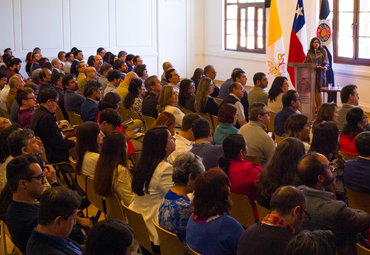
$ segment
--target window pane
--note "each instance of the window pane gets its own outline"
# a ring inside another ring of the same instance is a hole
[[[264,9],[260,8],[258,10],[258,19],[259,21],[263,21],[263,10]]]
[[[237,21],[235,20],[227,20],[226,23],[226,32],[227,34],[231,34],[236,35],[237,33]]]
[[[365,11],[370,11],[370,0],[360,0],[360,12]]]
[[[246,22],[244,21],[245,22],[241,22],[240,25],[240,35],[241,35],[245,36],[246,34],[246,27],[245,26]]]
[[[246,47],[246,37],[244,36],[240,36],[240,47]]]
[[[338,37],[338,42],[341,42],[339,43],[338,44],[338,56],[343,57],[353,58],[353,37],[339,36]]]
[[[262,50],[263,46],[263,37],[258,37],[258,48],[261,48]]]
[[[255,16],[254,18],[254,14],[255,8],[253,7],[248,7],[248,17],[247,15],[248,20],[254,20]]]
[[[354,7],[354,0],[339,0],[339,11],[353,11]]]
[[[240,11],[240,17],[241,21],[245,21],[246,19],[246,9],[244,8],[243,7]]]
[[[227,0],[227,3],[237,3],[237,0]]]
[[[332,13],[333,11],[333,0],[329,0],[328,3],[329,1],[329,8]]]
[[[357,57],[362,58],[370,59],[370,38],[359,38],[359,50],[358,52],[359,56]]]
[[[255,48],[254,41],[254,36],[247,36],[247,48],[249,49],[253,49]]]
[[[235,35],[227,35],[226,38],[226,48],[236,50],[237,48],[237,36]]]
[[[339,26],[338,35],[341,36],[352,36],[353,34],[352,26],[353,22],[353,13],[339,13]]]
[[[359,24],[359,36],[370,36],[370,13],[360,13]]]
[[[239,3],[247,3],[249,1],[247,0],[239,0]]]
[[[237,17],[237,5],[229,5],[225,8],[227,8],[226,19],[235,19],[236,21]]]
[[[263,3],[266,1],[264,0],[256,0],[255,2],[260,3],[258,2]]]
[[[258,21],[258,26],[257,35],[259,36],[263,36],[263,22],[262,21]]]
[[[247,24],[248,28],[247,26],[247,35],[252,36],[254,36],[254,21],[248,21]]]

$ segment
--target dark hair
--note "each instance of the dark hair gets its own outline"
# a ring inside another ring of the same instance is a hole
[[[198,119],[202,117],[195,113],[192,113],[185,115],[182,122],[181,131],[186,132],[193,127],[193,123]]]
[[[41,53],[41,49],[39,47],[35,47],[33,50],[33,52],[37,52],[40,51]]]
[[[65,76],[64,76],[62,80],[63,87],[66,89],[66,86],[68,86],[70,81],[71,80],[76,77],[74,76],[76,75],[70,74]]]
[[[307,137],[303,137],[302,131],[307,124],[308,122],[308,118],[306,115],[300,114],[294,114],[290,116],[289,116],[285,123],[285,137],[294,137],[299,139],[303,141],[306,139],[310,139]]]
[[[196,79],[200,80],[202,77],[203,74],[204,76],[204,72],[202,68],[196,68],[194,72],[192,78],[191,76],[191,80],[195,80]]]
[[[102,47],[99,47],[97,50],[97,54],[104,50],[106,50]]]
[[[7,73],[5,71],[1,70],[0,71],[0,79],[7,78]]]
[[[353,108],[347,112],[346,119],[347,123],[346,124],[343,128],[341,135],[349,136],[351,142],[352,141],[353,141],[357,134],[363,131],[364,130],[360,127],[359,127],[358,123],[362,121],[364,113],[362,109],[358,107],[355,107]]]
[[[39,60],[39,64],[41,68],[46,68],[50,70],[51,72],[53,69],[53,67],[49,61],[49,59],[47,58],[42,58]],[[50,64],[45,64],[48,63]]]
[[[10,66],[11,61],[16,57],[12,56],[6,56],[8,57],[3,56],[3,59],[5,59],[5,63],[7,68],[11,67]]]
[[[323,103],[320,107],[317,113],[316,120],[314,121],[312,129],[314,129],[317,124],[322,122],[325,121],[332,121],[335,113],[336,111],[337,105],[334,103]]]
[[[125,51],[119,51],[118,55],[118,59],[119,58],[126,55],[127,57],[127,52]]]
[[[231,75],[233,82],[236,82],[237,77],[238,78],[240,79],[242,74],[245,74],[245,72],[241,69],[238,68],[237,70],[234,69]]]
[[[355,95],[355,91],[353,91],[357,89],[357,86],[352,84],[349,84],[342,88],[341,93],[340,91],[340,95],[342,103],[347,103],[349,99],[350,94],[351,95]]]
[[[336,239],[332,231],[328,230],[315,230],[311,232],[308,230],[302,230],[296,235],[292,237],[285,250],[285,255],[335,255],[336,253]]]
[[[166,126],[159,126],[151,128],[147,131],[144,137],[142,149],[142,155],[140,160],[133,172],[132,189],[135,194],[142,196],[146,193],[149,194],[149,185],[155,170],[159,164],[166,156],[166,147],[169,133]]]
[[[105,109],[110,108],[115,109],[115,111],[118,107],[117,106],[121,99],[121,98],[117,93],[113,92],[108,92],[103,98],[103,99],[99,101],[98,106],[99,110],[102,111]]]
[[[20,107],[23,106],[23,100],[28,100],[28,95],[34,92],[33,89],[29,88],[27,88],[23,87],[23,88],[17,90],[15,98],[16,101]]]
[[[238,85],[241,83],[237,82],[234,82],[230,84],[229,89],[229,93],[233,93],[233,90],[238,88]]]
[[[98,124],[94,122],[89,121],[83,123],[78,127],[77,132],[76,139],[77,137],[76,150],[77,157],[76,164],[76,168],[75,170],[77,174],[81,174],[83,161],[85,156],[86,152],[92,152],[99,153],[99,146],[97,142],[97,137],[100,133],[100,129]]]
[[[194,121],[192,125],[192,129],[194,137],[195,140],[204,138],[208,138],[210,134],[210,130],[211,130],[210,124],[207,120],[202,117],[200,117],[200,118]]]
[[[38,213],[37,223],[43,226],[46,226],[54,222],[55,219],[60,216],[65,220],[66,220],[73,215],[80,205],[82,200],[80,196],[73,192],[73,191],[63,187],[55,187],[45,191],[42,196],[40,202]]]
[[[251,105],[250,106],[248,112],[248,116],[249,120],[256,121],[258,121],[258,116],[264,113],[263,108],[267,106],[264,103],[260,102],[256,102]]]
[[[243,151],[246,149],[246,145],[244,137],[240,134],[231,134],[227,136],[226,136],[223,141],[222,146],[224,153],[218,160],[219,166],[227,175],[229,171],[229,160],[232,159],[237,159],[240,152],[242,149]]]
[[[109,124],[111,124],[117,127],[121,125],[122,119],[120,115],[114,110],[110,108],[108,108],[101,111],[99,118],[99,124],[101,124],[105,121]]]
[[[13,124],[8,127],[4,129],[3,130],[0,134],[0,163],[4,163],[9,156],[11,155],[10,152],[10,151],[7,145],[7,139],[10,135],[12,133],[20,128],[18,124]]]
[[[11,50],[11,48],[8,48],[4,49],[4,53],[5,55],[7,51],[10,50]]]
[[[219,214],[220,215],[227,214],[231,208],[231,204],[229,196],[229,192],[230,182],[228,176],[221,170],[217,168],[213,168],[199,175],[195,181],[194,198],[192,202],[193,210],[194,215],[198,218],[205,219]]]
[[[207,74],[207,72],[210,72],[213,67],[212,65],[207,65],[204,69],[204,74]]]
[[[35,137],[35,136],[34,132],[30,129],[24,129],[20,130],[14,130],[8,137],[6,141],[6,143],[9,149],[11,155],[14,157],[22,155],[22,148],[27,146],[29,145],[29,141],[30,139]]]
[[[141,57],[139,55],[135,55],[137,56],[134,56],[133,60],[134,64],[137,63],[137,59]]]
[[[281,93],[283,93],[282,89],[281,89],[283,85],[285,80],[287,80],[287,77],[281,76],[279,76],[275,78],[270,89],[268,93],[268,99],[271,101],[275,101],[277,96]]]
[[[203,166],[201,158],[194,154],[190,152],[183,152],[177,156],[173,163],[173,170],[172,179],[174,183],[174,185],[183,186],[187,186],[187,184],[189,180],[189,175],[191,175],[191,179],[194,180],[203,172],[205,171],[204,164]]]
[[[147,78],[145,77],[144,76],[144,72],[146,68],[146,65],[144,64],[140,64],[136,66],[135,67],[133,71],[139,76],[137,77],[143,78]]]
[[[186,100],[192,95],[187,92],[190,87],[192,83],[195,83],[191,80],[189,79],[185,79],[180,82],[180,88],[178,98],[178,102],[179,106],[185,108],[185,106]]]
[[[109,82],[115,81],[113,80],[115,79],[120,79],[122,77],[120,71],[115,69],[111,70],[110,70],[107,75],[107,78]]]
[[[66,60],[69,60],[71,56],[72,55],[74,54],[70,52],[66,53],[66,54],[65,58],[66,56]]]
[[[298,93],[294,90],[289,90],[287,91],[283,94],[282,99],[283,107],[287,107],[291,106],[291,101],[292,101],[296,102],[297,98],[296,93]]]
[[[6,67],[10,68],[8,67],[14,67],[12,66],[17,65],[23,62],[18,58],[14,58],[10,61],[9,66]]]
[[[98,81],[93,79],[93,80],[86,81],[85,86],[84,84],[84,89],[83,93],[85,97],[90,97],[94,92],[93,93],[94,89],[96,91],[100,89],[98,88],[102,88],[102,84]]]
[[[151,90],[151,86],[155,86],[156,81],[155,77],[156,79],[157,77],[158,76],[154,75],[149,77],[144,81],[146,82],[144,82],[146,90],[149,92]]]
[[[65,75],[63,73],[55,72],[56,73],[52,73],[51,76],[51,81],[53,85],[56,85],[60,79],[64,77]]]
[[[50,70],[49,68],[45,68],[43,67],[39,73],[39,79],[40,77],[41,81],[45,81],[43,80],[45,79],[47,70],[51,71]]]
[[[116,255],[122,255],[126,254],[128,249],[132,243],[133,239],[133,230],[125,223],[120,220],[116,219],[106,219],[95,224],[89,233],[83,255],[99,255],[103,254]]]
[[[72,51],[75,58],[78,54],[78,53],[82,53],[82,51],[77,49],[76,47],[76,50],[73,51],[73,49],[71,49],[71,53]]]
[[[125,63],[123,61],[119,60],[115,62],[113,66],[113,69],[116,70],[119,68],[121,68],[121,66]]]
[[[315,152],[309,152],[303,156],[298,165],[298,174],[303,185],[305,185],[312,188],[316,185],[318,180],[318,176],[324,174],[325,170],[325,167],[319,159],[320,154],[319,154]]]
[[[103,62],[105,62],[109,64],[114,65],[114,59],[116,56],[111,52],[106,52],[106,53],[103,58]]]
[[[261,173],[257,182],[257,186],[259,194],[263,197],[270,199],[272,195],[279,186],[286,185],[294,185],[298,184],[297,171],[298,162],[305,153],[305,149],[303,143],[297,138],[290,137],[282,140],[275,149],[274,153]]]
[[[128,54],[126,57],[126,63],[129,64],[128,62],[134,59],[135,56],[132,54]]]
[[[302,192],[295,187],[293,186],[281,186],[274,192],[271,198],[270,205],[270,209],[273,211],[277,211],[280,217],[281,216],[285,216],[289,214],[295,207],[299,206],[304,209],[306,207],[306,203],[305,198]]]
[[[218,114],[218,121],[221,123],[233,124],[235,115],[236,115],[237,110],[235,106],[232,104],[228,103],[224,103],[219,109]]]
[[[46,89],[42,91],[41,90],[40,97],[40,104],[44,104],[45,103],[49,100],[54,100],[58,98],[59,96],[57,92],[53,89],[48,89],[48,88]]]
[[[369,144],[370,138],[370,133],[369,131],[365,131],[357,135],[357,136],[355,139],[355,145],[358,152],[360,156],[365,157],[366,157],[370,156],[370,142]]]
[[[88,66],[94,67],[94,57],[96,56],[90,55],[87,62]]]
[[[28,88],[32,89],[35,93],[35,91],[39,91],[40,88],[34,83],[32,81],[28,81],[24,86],[24,88]]]
[[[323,50],[322,43],[321,45],[321,40],[317,37],[313,37],[310,42],[309,51],[309,52],[314,53],[315,51],[315,49],[313,45],[314,41],[317,40],[319,41],[319,45],[318,50]]]
[[[165,74],[165,79],[166,77],[167,82],[171,82],[168,80],[172,78],[172,72],[177,71],[173,68],[171,68],[167,70]]]
[[[26,56],[26,61],[28,62],[32,62],[32,58],[33,54],[32,52],[28,52]]]
[[[94,189],[97,194],[101,196],[107,197],[113,194],[114,190],[113,183],[114,176],[118,175],[117,167],[121,165],[127,168],[127,155],[126,150],[127,146],[126,142],[126,138],[121,131],[113,131],[112,133],[105,136],[100,152],[100,155],[95,168],[94,179]],[[113,151],[112,148],[116,148]]]
[[[60,61],[62,56],[62,55],[66,53],[67,52],[61,51],[60,51],[57,56]]]
[[[257,72],[255,75],[254,73],[253,80],[255,86],[257,83],[257,81],[262,81],[263,77],[266,76],[265,74],[261,72]]]
[[[323,155],[329,159],[337,157],[340,146],[338,139],[339,135],[339,130],[336,123],[331,121],[326,122],[318,123],[313,131],[313,136],[309,152],[317,152]]]
[[[103,75],[104,72],[108,71],[113,67],[109,64],[104,64],[101,66],[100,73]]]
[[[129,84],[128,93],[123,101],[123,105],[126,109],[130,109],[133,104],[134,104],[135,100],[135,98],[139,98],[139,93],[138,89],[140,89],[143,83],[144,82],[140,79],[132,79]]]

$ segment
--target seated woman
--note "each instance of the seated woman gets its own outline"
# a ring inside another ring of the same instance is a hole
[[[270,89],[268,93],[268,103],[267,107],[269,111],[276,113],[282,110],[283,106],[282,101],[282,97],[283,93],[287,91],[289,89],[289,85],[286,77],[282,76],[277,76],[274,80]]]
[[[100,130],[99,125],[94,122],[84,122],[78,127],[77,132],[76,152],[77,156],[76,163],[76,174],[83,175],[94,178],[94,174],[97,161],[99,157],[100,146],[102,142],[104,135]]]
[[[239,240],[244,230],[240,223],[228,215],[231,205],[229,196],[230,190],[230,182],[228,176],[220,169],[213,168],[201,174],[195,181],[194,198],[192,202],[193,212],[188,222],[186,234],[186,240],[188,244],[192,249],[201,254],[236,254]]]
[[[350,155],[359,155],[355,146],[355,139],[358,134],[364,131],[363,128],[369,123],[367,115],[365,114],[361,108],[357,107],[356,107],[354,108],[353,108],[347,113],[346,118],[347,123],[346,124],[341,132],[339,139],[339,142],[341,146],[341,151]]]
[[[188,109],[194,111],[195,93],[195,85],[193,81],[189,79],[185,79],[180,82],[180,89],[178,99],[178,103],[182,110],[182,108]]]
[[[96,165],[94,179],[94,189],[97,194],[104,197],[112,195],[114,191],[127,207],[132,203],[134,196],[131,186],[132,179],[131,174],[128,169],[127,156],[126,152],[127,148],[126,139],[122,132],[115,131],[105,136],[101,149],[99,158]]]
[[[147,69],[145,64],[141,64],[137,65],[134,69],[134,71],[141,80],[144,81],[148,78],[148,74]]]
[[[331,121],[337,124],[339,115],[337,112],[337,105],[332,103],[325,103],[320,106],[320,107],[317,114],[316,119],[313,124],[312,129],[313,131],[317,124],[327,121]]]
[[[175,118],[173,114],[168,112],[162,112],[157,118],[153,124],[152,128],[153,127],[162,126],[166,126],[167,128],[170,132],[173,137],[175,134]]]
[[[194,182],[199,175],[205,171],[205,169],[200,158],[197,156],[190,152],[184,152],[176,157],[175,161],[173,163],[173,174],[172,179],[175,186],[169,190],[165,196],[162,204],[159,209],[159,226],[177,235],[181,242],[186,253],[188,251],[186,241],[186,230],[187,224],[192,212],[190,200],[186,194],[194,192]]]
[[[203,77],[204,76],[204,72],[202,68],[196,68],[193,75],[190,79],[194,82],[195,86],[195,88],[197,88],[200,81]]]
[[[223,156],[219,158],[219,167],[224,170],[229,177],[231,185],[230,186],[230,191],[236,194],[247,195],[251,203],[254,213],[255,219],[258,220],[258,214],[255,202],[257,198],[257,189],[256,182],[262,170],[262,167],[254,163],[252,163],[244,159],[247,155],[247,147],[246,142],[243,136],[239,134],[231,134],[226,137],[222,143],[224,154]]]
[[[307,153],[310,148],[310,144],[306,141],[309,141],[310,131],[310,124],[308,120],[308,117],[302,114],[296,114],[289,116],[285,123],[285,132],[284,137],[293,137],[297,138],[302,141],[305,147],[305,152]]]
[[[270,201],[272,195],[278,187],[288,185],[292,185],[296,186],[300,185],[299,177],[297,175],[297,171],[298,163],[301,158],[305,153],[305,149],[303,144],[298,138],[289,137],[282,140],[275,149],[272,157],[267,164],[264,169],[261,173],[257,182],[258,196],[257,201],[262,207],[270,208]]]
[[[219,106],[217,102],[210,96],[213,92],[214,91],[214,87],[211,79],[207,77],[203,77],[199,83],[197,90],[194,106],[196,112],[203,113],[207,113],[211,115],[217,116],[218,114]]]
[[[130,81],[129,88],[128,87],[129,92],[125,98],[123,102],[123,106],[133,112],[137,113],[139,118],[142,122],[141,132],[145,132],[145,123],[142,112],[142,103],[143,97],[145,93],[145,89],[144,82],[140,79],[134,79]]]
[[[20,126],[20,128],[25,129],[29,128],[29,125],[32,117],[35,111],[34,112],[34,108],[36,105],[36,97],[34,93],[33,89],[24,87],[26,88],[19,89],[16,93],[15,99],[19,106],[18,115],[18,122]]]
[[[182,125],[182,120],[184,116],[184,113],[178,108],[174,106],[172,106],[178,102],[178,96],[175,90],[172,86],[163,86],[160,92],[157,109],[158,109],[158,113],[167,112],[171,113],[174,115],[176,122],[176,127],[181,127]]]
[[[155,245],[159,245],[159,241],[157,232],[152,222],[153,218],[157,224],[158,222],[158,211],[166,193],[173,187],[173,183],[172,179],[173,169],[172,165],[167,162],[166,159],[175,149],[176,145],[170,133],[165,126],[161,126],[157,127],[154,127],[147,131],[144,137],[142,154],[139,162],[133,172],[132,189],[135,195],[134,201],[131,203],[130,208],[142,214],[148,230],[150,239]]]
[[[236,124],[237,119],[236,118],[236,107],[233,105],[228,103],[224,103],[220,108],[218,112],[218,120],[220,123],[217,127],[214,134],[213,139],[216,144],[222,144],[225,137],[229,135],[230,134],[236,134],[239,130],[233,126]]]

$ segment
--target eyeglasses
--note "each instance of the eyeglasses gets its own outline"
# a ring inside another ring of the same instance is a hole
[[[308,223],[311,219],[311,217],[305,209],[301,208],[305,214],[303,219],[303,223]]]
[[[31,100],[29,99],[35,100],[36,99],[35,95],[34,97],[27,98],[27,100]]]
[[[271,112],[270,114],[270,111],[268,111],[264,113],[259,114],[263,116],[266,114],[268,114],[270,117]]]
[[[54,100],[50,99],[50,101],[55,102],[57,104],[59,104],[59,100]]]
[[[41,174],[41,175],[34,177],[24,178],[27,179],[31,179],[29,180],[34,179],[35,179],[39,181],[44,179],[45,177],[46,179],[46,175],[45,174]]]

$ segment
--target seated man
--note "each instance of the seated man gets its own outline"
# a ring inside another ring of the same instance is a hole
[[[34,90],[28,87],[24,87],[24,88],[18,90],[15,98],[19,106],[18,115],[18,122],[19,126],[23,129],[28,128],[32,117],[35,111],[34,108],[36,105],[36,97],[34,94]]]
[[[55,91],[57,91],[57,92],[59,96],[59,106],[63,114],[63,116],[65,120],[69,120],[69,118],[64,106],[64,100],[65,92],[63,88],[63,84],[62,81],[65,75],[62,73],[53,73],[51,76],[51,81]]]
[[[272,196],[270,204],[271,212],[262,220],[249,227],[243,234],[239,242],[237,253],[239,255],[249,254],[252,255],[284,255],[285,249],[293,235],[297,233],[301,230],[303,219],[308,220],[308,216],[305,211],[306,203],[303,193],[295,187],[291,186],[282,186],[276,190]]]
[[[145,94],[142,105],[142,114],[146,116],[152,117],[156,119],[158,117],[158,113],[157,108],[160,91],[162,87],[161,81],[157,78],[158,77],[154,75],[149,77],[145,80],[145,86],[147,91]]]
[[[178,94],[180,86],[180,80],[181,82],[180,76],[175,69],[172,68],[167,70],[165,76],[169,86],[173,86],[175,90],[177,93]]]
[[[122,78],[123,79],[124,79],[127,71],[127,65],[125,61],[116,61],[114,64],[113,69],[115,69],[119,71],[120,71]]]
[[[358,152],[360,156],[355,160],[350,160],[346,162],[344,169],[343,180],[345,186],[353,190],[358,191],[364,193],[370,194],[370,189],[369,185],[370,181],[370,132],[366,131],[361,133],[356,136],[355,141],[355,145]]]
[[[62,79],[62,83],[65,89],[66,89],[64,99],[64,106],[66,111],[70,111],[75,112],[75,113],[80,115],[81,113],[81,107],[85,100],[85,98],[76,91],[79,89],[79,85],[76,80],[75,76],[71,74],[72,75],[67,75]]]
[[[80,86],[79,91],[81,93],[83,93],[84,89],[84,84],[85,86],[86,82],[97,79],[97,72],[94,67],[89,67],[91,66],[87,67],[86,68],[84,72],[86,77],[86,78],[81,84],[77,78],[77,80]]]
[[[168,85],[168,82],[165,75],[167,71],[168,70],[173,68],[172,64],[169,62],[164,62],[162,66],[163,68],[163,74],[161,76],[161,81],[162,85]]]
[[[299,189],[302,190],[307,202],[307,213],[311,216],[311,220],[303,224],[303,228],[312,231],[317,229],[326,230],[331,230],[334,234],[336,238],[337,251],[339,255],[352,255],[356,254],[356,241],[361,243],[357,233],[368,229],[370,225],[370,216],[365,212],[361,210],[349,208],[344,202],[332,199],[333,194],[324,190],[334,181],[333,169],[326,157],[320,154],[314,152],[310,152],[302,157],[298,165],[298,174],[302,182],[306,186],[300,186]]]
[[[248,153],[247,155],[260,157],[261,162],[263,168],[272,156],[275,148],[274,143],[271,137],[266,133],[268,124],[270,120],[270,113],[264,103],[259,102],[252,104],[249,108],[249,123],[248,123],[239,129],[238,134],[242,134],[247,143],[248,149]]]
[[[257,72],[253,77],[254,87],[249,91],[248,100],[249,105],[250,105],[256,102],[261,102],[265,104],[266,106],[268,103],[268,95],[264,90],[264,88],[266,88],[268,84],[268,80],[265,74],[261,72]]]
[[[214,87],[213,93],[209,96],[214,97],[218,97],[219,93],[219,88],[215,85],[214,81],[217,74],[216,69],[211,65],[207,65],[204,69],[204,77],[207,77],[211,79],[212,80],[212,84]]]
[[[245,120],[244,108],[241,102],[242,97],[243,98],[245,90],[241,83],[237,82],[234,82],[230,85],[229,90],[230,95],[226,97],[222,102],[220,106],[220,108],[223,104],[228,103],[232,104],[236,107],[237,111],[236,114],[237,122],[234,126],[239,129],[239,128],[247,123],[246,118]]]
[[[54,89],[54,88],[51,83],[51,76],[52,72],[47,68],[42,68],[39,74],[40,80],[41,80],[41,84],[38,97],[37,100],[40,101],[40,95],[43,90],[48,89]]]
[[[95,80],[91,80],[87,82],[86,83],[84,89],[84,95],[86,98],[85,102],[82,104],[81,109],[81,117],[84,122],[89,121],[97,122],[97,118],[100,111],[98,107],[98,103],[100,100],[102,96],[102,84],[99,82]]]
[[[112,71],[112,66],[109,64],[103,64],[100,70],[101,74],[98,80],[99,80],[100,84],[101,82],[103,86],[103,91],[104,91],[109,82],[107,78],[108,73],[111,69]]]
[[[121,101],[122,103],[124,99],[128,93],[128,90],[130,82],[134,79],[138,78],[137,74],[133,72],[129,72],[125,77],[125,78],[122,82],[122,79],[118,87],[115,92],[121,97]]]
[[[111,92],[115,92],[117,88],[121,81],[121,75],[120,71],[116,70],[110,70],[108,73],[107,78],[109,83],[107,85],[104,91],[104,97],[107,93]]]
[[[193,122],[192,129],[193,134],[195,141],[191,150],[189,151],[196,155],[197,155],[203,159],[203,163],[206,170],[213,168],[218,166],[218,160],[223,154],[223,149],[221,145],[211,145],[212,139],[212,133],[211,129],[210,124],[207,120],[203,118],[199,118]]]
[[[77,210],[81,203],[81,198],[71,190],[63,187],[57,187],[46,191],[45,191],[40,201],[40,204],[38,216],[38,225],[33,231],[27,245],[27,254],[31,255],[52,254],[81,255],[82,251],[81,247],[75,242],[69,239],[68,238],[76,222]]]
[[[49,89],[45,89],[41,94],[40,99],[40,106],[35,112],[31,120],[30,127],[35,133],[36,135],[40,137],[43,143],[46,155],[49,163],[56,163],[69,160],[69,149],[75,146],[75,142],[63,137],[56,123],[54,113],[58,105],[59,98],[58,97],[58,93],[54,90]]]
[[[15,100],[16,92],[24,86],[24,82],[21,77],[21,76],[17,74],[15,75],[9,79],[9,84],[10,88],[6,101],[6,108],[3,110],[7,110],[10,115],[11,106]]]
[[[274,118],[274,133],[279,136],[283,136],[285,132],[285,123],[289,116],[296,114],[297,111],[300,105],[301,100],[298,93],[294,90],[289,90],[284,93],[282,97],[283,109],[277,113],[276,114]]]

